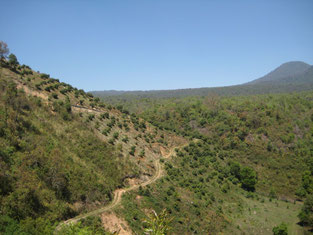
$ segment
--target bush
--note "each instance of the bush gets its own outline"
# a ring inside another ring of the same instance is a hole
[[[69,91],[65,88],[64,88],[60,90],[60,93],[64,95]]]
[[[48,74],[43,73],[39,76],[43,79],[49,79],[50,77],[50,75]]]
[[[142,150],[141,151],[139,155],[140,157],[144,157],[145,155],[145,150],[144,149]]]
[[[91,122],[95,117],[95,115],[93,114],[89,114],[88,118]]]
[[[88,92],[87,95],[88,97],[93,98],[94,97],[93,94]]]
[[[114,145],[115,140],[116,139],[112,138],[108,140],[108,143]]]
[[[47,86],[46,88],[45,86],[45,90],[49,92],[51,91],[51,86]]]
[[[35,86],[37,90],[41,90],[40,84],[35,84]]]
[[[273,228],[273,230],[272,230],[274,235],[288,235],[287,225],[285,223],[281,223],[280,225]]]
[[[113,132],[113,137],[114,139],[118,139],[119,135],[118,131],[117,133],[116,131],[114,134]]]
[[[132,146],[131,149],[131,151],[129,152],[133,157],[134,155],[136,150],[136,146]]]
[[[243,167],[240,171],[240,179],[242,186],[242,188],[248,191],[255,191],[255,186],[257,182],[256,173],[252,168],[247,167]]]
[[[122,140],[123,142],[127,143],[129,140],[128,136],[124,136]]]
[[[53,93],[51,94],[52,98],[57,99],[58,99],[58,95],[55,93]]]
[[[298,216],[300,220],[300,223],[307,226],[313,226],[313,195],[309,195],[305,201],[300,213],[299,214]]]

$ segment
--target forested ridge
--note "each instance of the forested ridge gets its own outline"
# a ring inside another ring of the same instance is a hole
[[[192,88],[186,89],[162,90],[132,91],[117,91],[113,90],[95,91],[91,91],[91,93],[108,103],[115,105],[125,104],[130,111],[137,112],[149,106],[152,101],[158,103],[163,99],[193,97],[203,97],[216,95],[228,97],[263,94],[267,94],[288,93],[306,91],[313,89],[313,66],[300,61],[292,61],[283,64],[278,67],[264,76],[246,83],[231,86],[215,87]],[[137,101],[138,101],[140,105],[136,105]]]

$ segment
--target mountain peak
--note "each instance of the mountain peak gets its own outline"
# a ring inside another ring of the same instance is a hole
[[[290,61],[292,62],[288,62],[284,63],[266,75],[258,79],[252,81],[246,84],[256,84],[266,82],[279,82],[285,80],[287,79],[285,78],[291,78],[302,74],[306,72],[311,66],[311,65],[301,61]]]

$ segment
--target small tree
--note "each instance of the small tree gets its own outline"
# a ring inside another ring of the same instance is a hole
[[[236,178],[240,178],[240,171],[241,167],[239,163],[237,162],[230,162],[229,165],[230,169],[230,173],[236,177]]]
[[[9,59],[9,63],[14,66],[18,65],[19,63],[16,56],[15,55],[11,53],[8,58]]]
[[[305,190],[306,192],[310,194],[313,193],[313,181],[312,176],[310,171],[305,171],[302,176],[302,186]]]
[[[240,179],[242,186],[242,188],[248,191],[255,191],[255,186],[257,182],[256,172],[251,168],[247,167],[243,167],[240,171]]]
[[[136,146],[132,146],[131,149],[131,151],[129,152],[133,157],[134,155],[136,150]]]
[[[113,132],[113,137],[114,139],[118,139],[119,135],[119,132],[115,132],[114,134]]]
[[[313,195],[309,195],[305,201],[300,213],[299,214],[298,216],[300,220],[300,223],[304,224],[302,225],[313,226]]]
[[[287,225],[285,223],[281,223],[280,225],[273,228],[273,230],[272,230],[274,235],[288,235]]]
[[[51,95],[54,99],[58,99],[58,95],[56,93],[52,93]]]
[[[142,149],[139,155],[140,157],[144,157],[145,155],[145,151],[146,150]]]
[[[127,143],[129,140],[128,136],[125,135],[122,140],[123,142]]]
[[[6,58],[9,52],[9,51],[8,47],[6,43],[2,41],[0,41],[0,59]]]

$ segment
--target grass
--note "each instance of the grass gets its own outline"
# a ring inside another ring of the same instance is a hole
[[[153,196],[141,196],[139,191],[126,194],[123,198],[122,206],[114,211],[119,215],[126,219],[131,228],[136,232],[140,234],[143,230],[142,223],[148,215],[153,209],[158,211],[162,208],[170,209],[171,215],[174,219],[171,225],[173,228],[173,234],[190,234],[188,233],[200,234],[208,229],[215,234],[221,232],[224,234],[272,234],[272,228],[284,222],[288,227],[288,234],[294,235],[305,234],[311,234],[302,227],[297,224],[299,221],[297,217],[302,205],[298,201],[296,204],[289,202],[273,199],[256,194],[254,194],[254,198],[247,198],[246,193],[242,189],[234,190],[227,194],[222,195],[218,190],[212,192],[216,197],[216,202],[207,207],[199,207],[201,215],[195,214],[189,202],[200,203],[193,198],[191,194],[179,192],[181,202],[179,204],[179,212],[173,210],[172,200],[170,197],[167,202],[161,201],[164,195],[159,192],[155,192],[160,186],[160,182],[148,188]],[[219,206],[222,212],[212,216]],[[168,186],[163,185],[164,192]]]
[[[288,228],[288,234],[304,234],[305,230],[297,224],[299,221],[297,217],[301,207],[301,203],[296,203],[283,201],[274,199],[272,200],[267,197],[260,196],[259,200],[248,198],[242,195],[238,195],[238,199],[237,203],[228,203],[224,206],[228,209],[229,216],[234,226],[233,228],[224,232],[227,234],[272,234],[272,228],[282,223],[283,222],[287,224]],[[234,228],[235,226],[236,230],[234,232]]]

